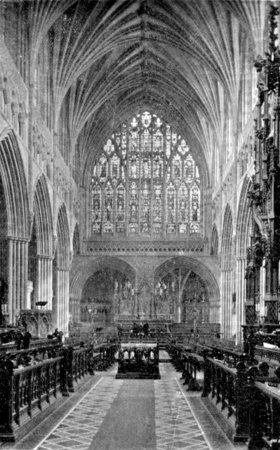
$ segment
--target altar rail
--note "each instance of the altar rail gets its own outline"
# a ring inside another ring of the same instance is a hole
[[[116,345],[104,344],[95,348],[91,345],[81,347],[61,346],[57,348],[50,359],[46,353],[46,359],[33,360],[24,367],[21,350],[0,359],[0,441],[14,441],[22,435],[24,426],[28,425],[32,426],[32,419],[64,395],[69,397],[69,393],[74,391],[76,385],[82,381],[86,375],[94,375],[94,370],[104,370],[114,362],[114,355],[118,347]],[[25,351],[25,358],[32,358],[32,350]]]
[[[264,360],[259,361],[255,360],[253,366],[251,356],[237,351],[226,349],[222,354],[222,348],[210,348],[200,344],[196,349],[186,346],[170,346],[169,351],[176,369],[182,372],[182,378],[188,390],[201,390],[204,398],[208,397],[212,406],[218,409],[231,428],[233,423],[234,430],[231,438],[236,442],[243,441],[248,443],[248,449],[261,450],[266,448],[275,450],[280,448],[280,425],[279,421],[280,413],[280,365],[276,366],[276,371]],[[197,380],[197,372],[203,373],[202,379]]]

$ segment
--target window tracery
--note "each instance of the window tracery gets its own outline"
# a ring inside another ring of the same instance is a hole
[[[200,232],[200,180],[198,168],[184,139],[169,125],[163,122],[159,117],[147,111],[137,115],[129,122],[122,124],[105,144],[101,155],[94,168],[90,190],[90,227],[92,235],[105,234],[130,235],[181,236]]]

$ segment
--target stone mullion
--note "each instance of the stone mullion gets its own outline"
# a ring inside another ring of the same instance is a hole
[[[151,136],[151,152],[150,150],[151,158],[151,169],[150,188],[150,233],[152,236],[153,230],[153,212],[154,196],[154,192],[153,185],[154,187],[153,178],[154,171],[153,173],[154,163],[153,143],[153,134],[154,132],[151,126],[151,132],[150,130]]]
[[[113,183],[112,185],[113,192],[112,207],[112,213],[113,219],[112,217],[113,227],[113,236],[116,236],[116,215],[117,217],[116,210],[116,206],[117,202],[116,201],[117,185],[113,186]],[[110,166],[111,168],[111,165]]]
[[[142,203],[141,192],[142,176],[141,178],[142,163],[143,155],[141,141],[142,134],[139,133],[139,171],[138,190],[138,234],[141,234],[141,207]],[[143,130],[142,128],[142,132],[143,134]]]
[[[166,190],[167,182],[166,178],[167,168],[166,147],[166,127],[164,128],[163,139],[163,165],[162,176],[163,180],[162,193],[162,212],[161,216],[162,224],[162,232],[163,238],[166,238],[167,216],[166,212],[167,196],[167,188]]]
[[[125,184],[125,206],[126,204],[125,213],[125,236],[127,237],[129,234],[129,216],[130,210],[129,206],[130,196],[130,189],[129,168],[129,158],[130,154],[129,143],[129,129],[127,125],[126,130],[126,146],[127,144],[126,151],[126,162],[127,162],[126,166],[126,170],[125,177],[126,175]]]
[[[179,235],[179,213],[178,209],[179,199],[179,186],[176,182],[175,187],[175,222],[176,237],[180,236]]]

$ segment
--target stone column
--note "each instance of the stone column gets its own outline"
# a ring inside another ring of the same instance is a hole
[[[33,291],[33,282],[29,280],[27,282],[27,291],[26,302],[25,309],[31,309],[31,294]]]
[[[18,314],[21,309],[25,309],[26,305],[27,285],[27,276],[28,260],[27,256],[28,246],[28,241],[24,239],[13,238],[9,237],[8,240],[8,304],[9,322],[14,323],[16,314]]]
[[[231,338],[231,331],[232,327],[231,318],[232,314],[231,307],[232,285],[232,277],[233,275],[232,270],[225,269],[221,271],[221,313],[222,311],[221,318],[221,328],[222,336],[226,339]]]
[[[61,331],[68,336],[69,305],[69,269],[57,268],[56,283],[57,283],[56,288],[56,296],[55,301],[53,307],[53,324],[56,329],[56,327]]]
[[[245,275],[246,261],[246,257],[237,257],[236,274],[236,281],[237,279],[236,288],[236,305],[237,327],[236,344],[240,344],[243,338],[241,327],[245,322],[245,311],[246,289]]]
[[[37,297],[36,301],[46,301],[47,303],[45,307],[47,309],[52,309],[52,257],[43,255],[38,255],[37,260],[37,277],[36,281],[37,289]]]
[[[14,306],[13,302],[14,298],[14,290],[13,269],[14,264],[13,251],[13,241],[10,237],[10,239],[8,239],[8,306],[9,322],[12,323],[14,318]]]
[[[72,313],[72,318],[73,322],[80,322],[81,320],[80,307],[81,309],[81,299],[76,297],[71,296],[71,297],[69,300],[69,308],[71,315]]]

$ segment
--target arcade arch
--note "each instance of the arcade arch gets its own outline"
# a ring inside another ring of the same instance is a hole
[[[94,274],[109,274],[111,281],[107,290],[107,299],[110,294],[111,296],[111,300],[106,302],[110,309],[115,305],[114,297],[115,281],[118,281],[118,287],[129,282],[131,285],[131,289],[135,284],[136,273],[131,265],[121,259],[114,257],[101,257],[85,262],[82,257],[71,271],[70,296],[71,314],[74,322],[78,322],[82,319],[87,320],[91,320],[91,313],[88,313],[89,308],[92,312],[95,308],[101,311],[103,306],[108,309],[106,305],[101,305],[102,302],[96,302],[92,301],[92,295],[88,293],[95,282]],[[121,289],[116,290],[119,298],[122,293]],[[100,275],[100,279],[102,279],[102,275]],[[91,300],[88,302],[88,297]]]
[[[191,321],[195,312],[199,315],[199,320],[207,322],[219,322],[220,297],[217,279],[218,273],[214,275],[205,264],[195,259],[181,256],[172,258],[153,269],[151,275],[151,283],[143,274],[143,269],[141,265],[133,267],[122,259],[111,257],[96,258],[85,265],[82,257],[71,274],[71,285],[70,289],[73,308],[71,312],[75,321],[105,320],[104,314],[100,320],[100,314],[92,315],[93,310],[107,310],[107,320],[110,315],[111,321],[134,320],[154,320],[178,322],[183,321],[187,323]],[[78,302],[81,306],[81,312],[75,306]],[[107,287],[103,287],[106,281]]]
[[[173,312],[173,321],[192,323],[196,320],[215,323],[219,322],[220,296],[218,280],[219,273],[214,274],[205,264],[193,258],[179,256],[171,259],[160,265],[155,271],[154,277],[156,290],[164,289],[164,286],[169,286],[170,295],[169,302],[169,310]]]
[[[26,299],[27,277],[27,262],[28,242],[30,237],[29,218],[29,210],[26,179],[21,154],[15,134],[12,130],[7,129],[2,132],[0,139],[0,160],[1,224],[3,227],[1,230],[1,258],[4,262],[1,275],[4,300],[8,306],[3,308],[9,323],[15,323],[21,309],[25,307]]]

